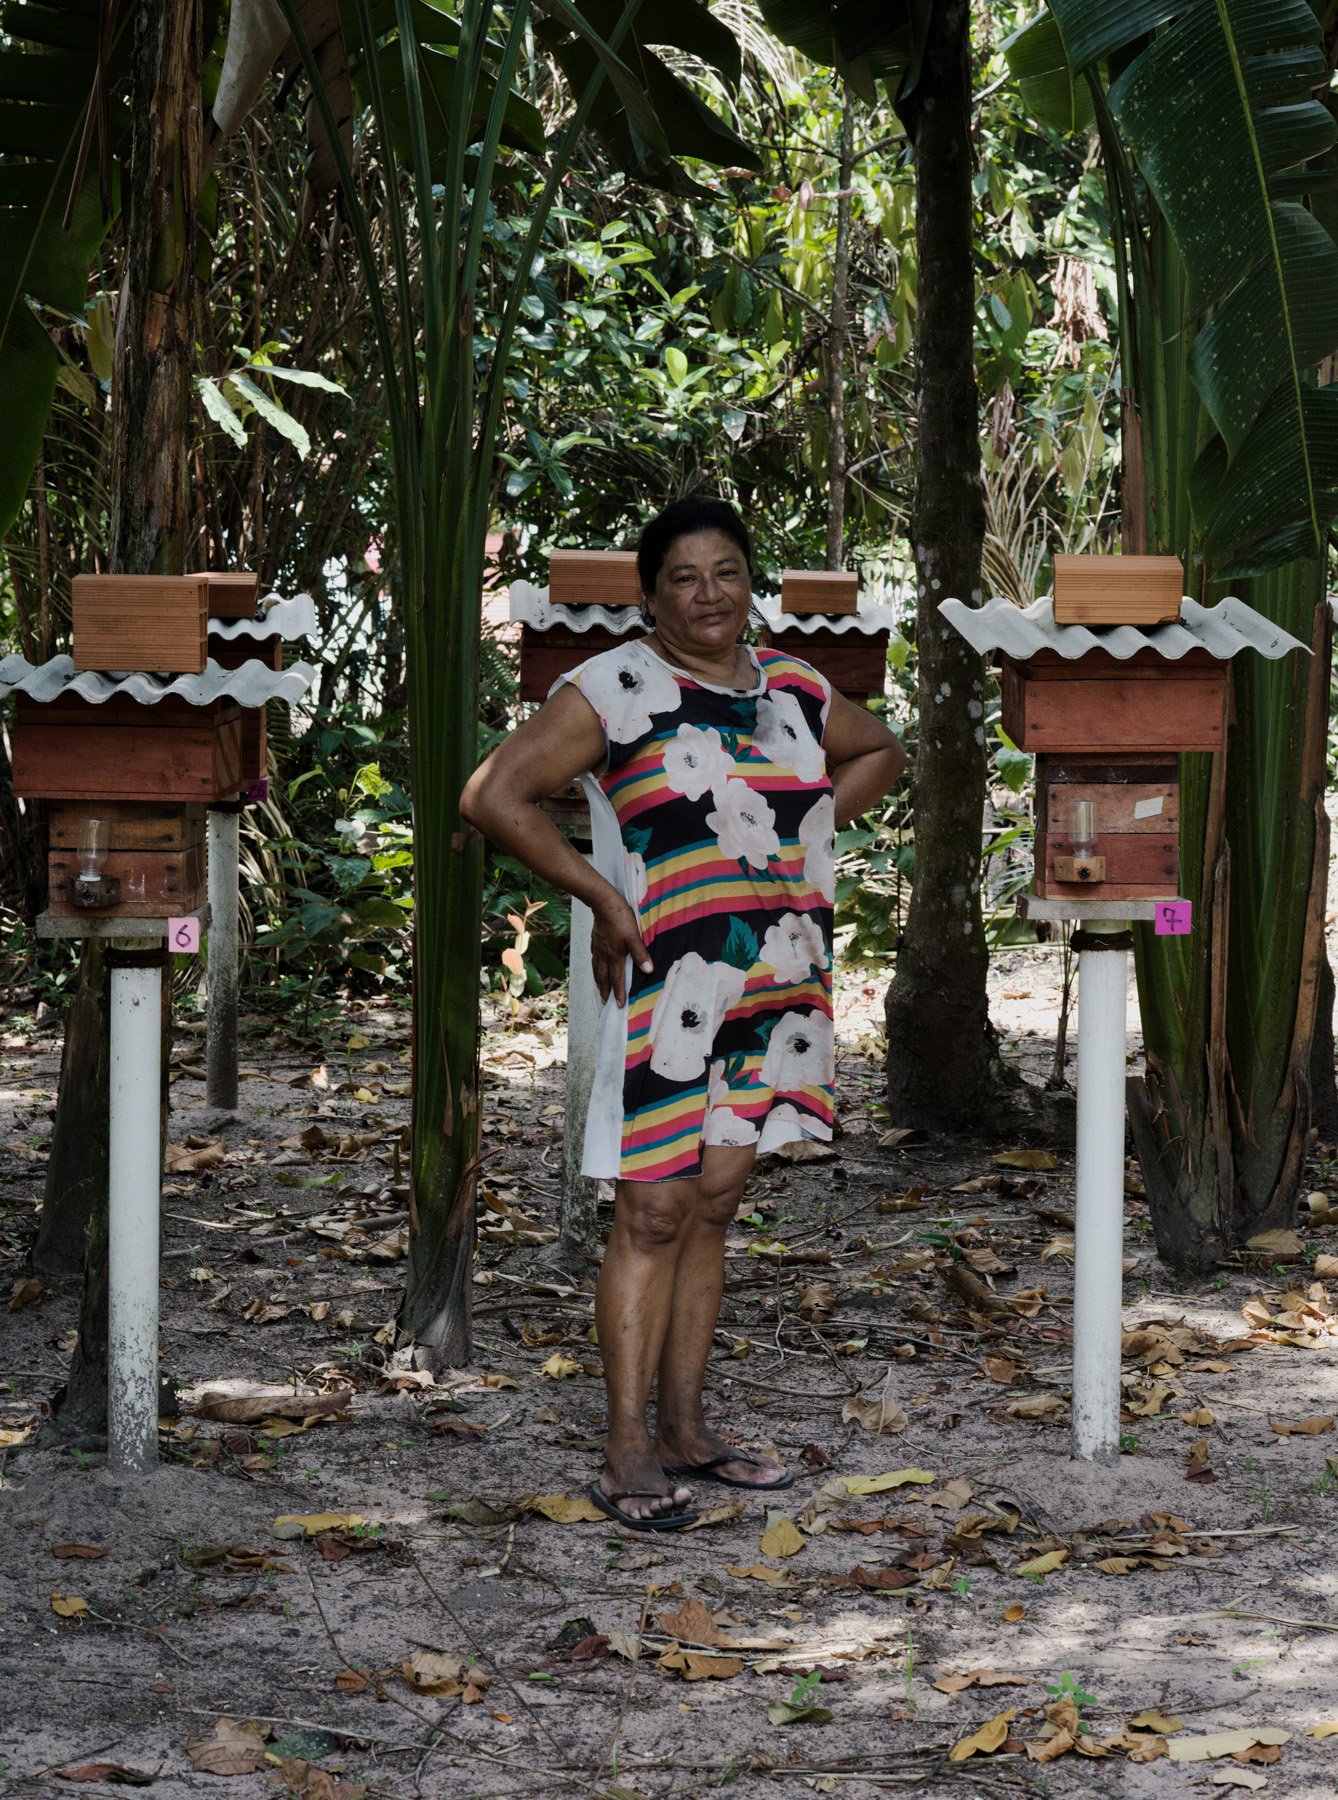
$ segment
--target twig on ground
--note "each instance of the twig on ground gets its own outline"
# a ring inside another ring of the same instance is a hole
[[[1220,1608],[1211,1616],[1261,1621],[1301,1629],[1332,1633],[1338,1633],[1338,1622],[1312,1620],[1288,1617],[1235,1608]]]

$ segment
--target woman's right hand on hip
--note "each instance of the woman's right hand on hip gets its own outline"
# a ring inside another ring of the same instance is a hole
[[[610,890],[609,898],[595,908],[592,935],[592,962],[595,981],[602,1002],[612,994],[621,1008],[627,1000],[627,957],[645,973],[653,973],[653,963],[642,938],[636,912],[621,896]]]

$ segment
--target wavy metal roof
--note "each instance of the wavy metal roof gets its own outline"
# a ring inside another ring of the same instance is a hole
[[[597,605],[573,607],[550,602],[547,590],[518,580],[511,585],[511,619],[541,630],[558,624],[579,633],[601,626],[619,636],[635,629],[644,629],[637,606],[611,608]],[[820,629],[869,634],[897,628],[896,608],[862,601],[856,615],[797,615],[782,612],[779,596],[754,594],[754,604],[772,631],[810,633]]]
[[[310,594],[302,593],[286,599],[276,595],[268,596],[260,603],[263,615],[259,618],[227,619],[209,619],[208,635],[229,641],[244,637],[262,641],[278,636],[287,642],[317,637],[319,628],[316,607]]]
[[[1055,624],[1051,597],[1045,597],[1022,609],[1006,598],[995,598],[979,609],[952,598],[940,602],[938,611],[982,654],[996,649],[1020,661],[1048,649],[1071,661],[1093,650],[1103,650],[1122,661],[1148,649],[1170,660],[1177,660],[1193,650],[1206,650],[1219,659],[1227,659],[1248,648],[1273,661],[1297,649],[1309,652],[1307,646],[1237,598],[1228,597],[1209,609],[1187,597],[1182,602],[1180,621],[1147,627],[1128,625],[1096,628]]]
[[[225,669],[211,659],[202,673],[178,674],[75,672],[71,656],[58,656],[40,665],[31,665],[20,655],[10,655],[0,660],[0,698],[18,693],[45,704],[71,695],[98,705],[115,697],[126,697],[151,706],[166,698],[180,698],[195,706],[206,706],[220,699],[230,699],[246,707],[259,707],[274,699],[293,705],[316,679],[316,669],[308,663],[297,663],[279,673],[256,661],[235,669]]]
[[[793,632],[808,634],[821,630],[844,634],[852,632],[865,635],[898,630],[897,609],[893,606],[860,599],[855,614],[796,614],[784,612],[779,596],[754,596],[754,603],[766,619],[770,631],[786,634]]]

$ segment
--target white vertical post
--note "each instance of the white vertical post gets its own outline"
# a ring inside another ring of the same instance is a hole
[[[208,886],[210,921],[208,936],[207,997],[206,1099],[209,1106],[234,1112],[238,1098],[238,937],[239,813],[238,809],[209,809],[207,830]]]
[[[563,1245],[586,1251],[594,1245],[596,1182],[580,1175],[586,1118],[593,1081],[599,1003],[591,959],[593,912],[582,900],[571,898],[563,1173],[560,1212],[560,1237]]]
[[[118,966],[113,960],[110,974],[109,1293],[108,1404],[109,1459],[113,1469],[134,1474],[150,1470],[157,1462],[159,1277],[160,1137],[162,966]]]
[[[1119,1454],[1127,994],[1128,950],[1113,946],[1080,950],[1072,1409],[1073,1457],[1082,1461],[1109,1461]],[[1127,923],[1083,921],[1084,934],[1128,933]]]

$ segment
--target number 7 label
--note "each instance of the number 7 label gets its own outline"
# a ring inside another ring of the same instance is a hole
[[[1188,901],[1156,902],[1154,931],[1156,936],[1171,935],[1189,935],[1192,930],[1192,903]]]

